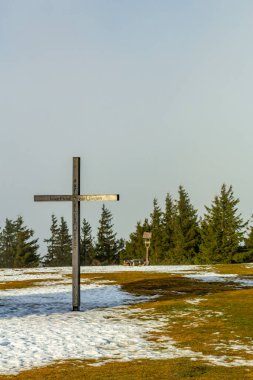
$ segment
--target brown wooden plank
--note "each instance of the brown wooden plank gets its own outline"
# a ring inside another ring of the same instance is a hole
[[[34,201],[40,202],[47,201],[119,201],[119,194],[89,194],[91,195],[88,194],[84,195],[35,195],[34,197]]]
[[[119,201],[119,194],[96,194],[92,195],[81,195],[77,198],[81,201]]]
[[[72,195],[35,195],[34,197],[34,201],[40,202],[43,201],[72,201]]]

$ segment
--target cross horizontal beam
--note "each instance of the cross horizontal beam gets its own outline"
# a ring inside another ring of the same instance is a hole
[[[38,202],[49,201],[119,201],[119,194],[96,194],[92,195],[35,195],[34,197],[34,201]]]

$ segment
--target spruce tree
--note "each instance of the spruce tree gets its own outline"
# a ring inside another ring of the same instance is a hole
[[[118,250],[118,246],[116,238],[116,233],[113,232],[112,216],[111,212],[106,208],[103,203],[101,215],[99,222],[96,245],[96,258],[102,265],[114,264],[118,262],[118,256],[117,258]]]
[[[150,263],[153,264],[158,264],[162,258],[162,212],[160,207],[159,206],[156,197],[153,201],[153,211],[150,216],[151,218],[151,228],[152,236],[150,250]]]
[[[115,263],[116,264],[120,264],[121,260],[124,255],[125,251],[125,246],[126,244],[124,239],[122,238],[121,238],[117,240],[117,257]]]
[[[137,224],[134,232],[130,234],[129,239],[126,243],[126,247],[121,256],[121,261],[125,259],[144,259],[145,257],[145,246],[143,240],[143,232],[150,232],[150,225],[147,218],[144,222],[142,225],[140,221]]]
[[[1,266],[10,268],[25,267],[35,267],[39,265],[40,259],[38,252],[38,239],[32,239],[35,231],[24,226],[23,218],[20,216],[14,221],[7,219],[3,230],[0,235],[0,260]]]
[[[253,227],[252,224],[249,228],[248,233],[245,239],[244,240],[244,246],[242,247],[240,247],[238,254],[234,255],[233,259],[234,259],[235,262],[253,262]]]
[[[32,239],[35,232],[31,229],[29,229],[22,224],[24,223],[22,217],[18,217],[16,221],[16,249],[14,263],[14,267],[37,267],[41,261],[37,252],[39,247],[37,243],[38,243],[38,239]]]
[[[55,265],[58,266],[71,266],[72,264],[72,239],[66,222],[62,216],[60,219],[60,223],[57,236],[56,243],[57,248],[56,249],[56,261]]]
[[[250,226],[249,229],[248,234],[245,240],[245,245],[247,248],[248,249],[253,250],[253,226]]]
[[[52,267],[56,265],[57,254],[58,250],[57,248],[59,231],[58,223],[57,219],[55,215],[51,215],[52,223],[50,229],[51,233],[51,237],[48,239],[44,239],[44,242],[47,243],[47,253],[44,258],[43,260],[43,264],[47,267]]]
[[[80,256],[80,263],[82,266],[85,265],[92,265],[95,256],[94,241],[93,243],[92,230],[90,224],[85,220],[87,219],[83,219],[83,221],[81,231],[81,235]]]
[[[239,202],[239,199],[234,197],[232,186],[227,189],[226,185],[224,183],[221,188],[220,195],[215,197],[211,207],[205,207],[206,211],[202,224],[201,233],[202,237],[201,250],[201,260],[205,263],[230,263],[233,261],[233,257],[238,251],[239,246],[242,241],[246,225],[243,221],[241,214],[238,214],[237,206]]]
[[[173,245],[174,245],[173,252],[173,260],[175,264],[192,264],[196,262],[196,258],[198,254],[199,250],[200,236],[199,231],[197,211],[194,208],[190,202],[189,196],[185,189],[181,186],[179,186],[179,198],[176,202],[176,210],[175,217]]]
[[[172,264],[174,260],[173,259],[174,240],[175,218],[175,212],[176,214],[175,206],[174,202],[170,194],[167,194],[165,202],[165,210],[163,214],[162,223],[162,256],[161,258],[164,263],[168,264]]]
[[[16,251],[16,223],[10,219],[6,219],[5,222],[5,226],[1,232],[0,235],[0,266],[4,268],[13,268],[14,266],[15,257]]]

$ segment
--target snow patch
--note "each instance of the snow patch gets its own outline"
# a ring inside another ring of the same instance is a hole
[[[226,282],[229,280],[234,279],[238,276],[237,275],[231,274],[220,274],[213,272],[205,273],[207,272],[200,272],[196,274],[188,274],[183,276],[185,277],[202,281],[211,282]]]
[[[213,272],[205,273],[207,272],[201,272],[203,273],[192,274],[188,274],[184,275],[184,277],[198,280],[206,282],[232,282],[239,285],[239,286],[244,287],[253,286],[253,280],[252,278],[242,277],[242,279],[239,275],[235,274],[220,274]]]
[[[82,294],[83,306],[81,312],[70,312],[71,296],[71,289],[67,286],[18,289],[12,289],[1,293],[0,304],[0,374],[15,374],[21,371],[50,364],[57,360],[76,359],[94,359],[102,363],[106,361],[125,361],[146,358],[152,359],[173,358],[185,356],[195,356],[194,352],[177,348],[173,340],[169,338],[162,338],[158,343],[147,340],[148,334],[158,330],[166,325],[167,319],[154,320],[146,317],[141,309],[128,309],[122,305],[142,301],[148,298],[133,296],[121,290],[119,286],[113,285],[102,286],[97,284],[82,285]]]
[[[108,361],[125,361],[141,359],[162,359],[188,357],[194,360],[202,360],[216,365],[239,366],[253,366],[253,360],[244,360],[240,358],[225,356],[206,356],[201,353],[192,351],[188,348],[182,349],[169,337],[161,337],[158,341],[147,339],[154,333],[165,328],[167,332],[169,323],[173,327],[173,321],[170,322],[170,317],[159,316],[153,317],[140,309],[127,308],[127,305],[146,301],[149,297],[138,297],[123,291],[120,286],[103,280],[83,279],[81,287],[82,307],[80,312],[71,312],[71,288],[70,279],[65,276],[71,274],[71,268],[52,268],[0,270],[0,282],[45,279],[45,281],[36,283],[37,286],[21,289],[12,289],[0,291],[0,374],[15,374],[21,371],[50,364],[57,360],[78,359],[93,359],[100,365]],[[158,266],[136,267],[112,266],[108,267],[82,267],[82,273],[104,273],[140,271],[182,274],[187,277],[208,281],[236,281],[243,282],[248,285],[251,279],[241,279],[234,275],[220,275],[211,271],[211,267],[195,266]],[[231,345],[232,349],[244,349],[251,354],[250,346],[242,346],[239,341],[234,341]],[[194,306],[203,300],[201,297],[187,301]],[[187,319],[188,313],[180,313],[176,316]],[[212,314],[208,311],[202,317],[207,319]],[[200,323],[198,319],[193,323]]]

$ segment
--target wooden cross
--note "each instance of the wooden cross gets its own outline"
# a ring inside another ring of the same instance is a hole
[[[72,195],[34,195],[34,201],[72,201],[72,301],[73,311],[80,311],[80,201],[119,201],[119,194],[112,194],[80,195],[80,157],[73,157],[73,180]]]

